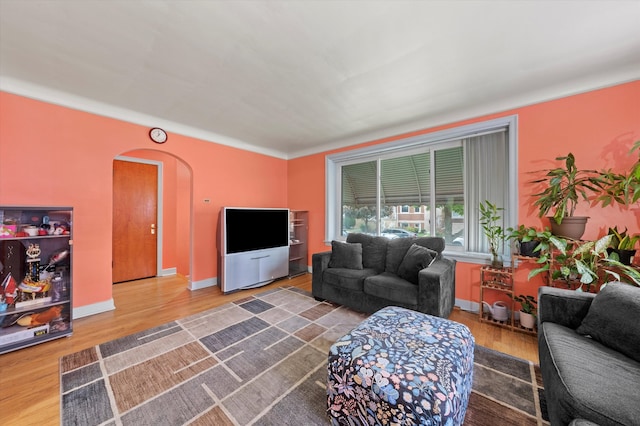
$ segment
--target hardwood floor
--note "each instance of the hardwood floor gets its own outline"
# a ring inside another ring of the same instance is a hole
[[[75,320],[73,324],[74,335],[6,354],[0,356],[0,425],[58,425],[60,404],[59,357],[117,338],[124,336],[233,301],[270,288],[288,285],[311,291],[311,275],[307,274],[291,279],[281,280],[260,288],[240,291],[224,296],[218,286],[194,291],[187,290],[185,280],[180,277],[155,278],[113,285],[113,298],[117,310]],[[450,318],[465,324],[471,329],[477,344],[538,363],[537,340],[534,336],[516,332],[479,322],[476,314],[455,309]]]

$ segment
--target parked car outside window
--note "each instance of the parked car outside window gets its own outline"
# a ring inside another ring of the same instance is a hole
[[[400,238],[415,237],[417,233],[410,232],[406,230],[402,229],[392,228],[382,230],[381,235],[386,237],[389,238]]]
[[[457,237],[452,241],[451,245],[456,246],[464,246],[464,238],[462,237]]]

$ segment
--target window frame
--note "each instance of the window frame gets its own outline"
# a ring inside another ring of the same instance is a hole
[[[400,139],[394,141],[327,155],[325,159],[325,175],[326,179],[325,202],[325,243],[329,245],[332,240],[345,240],[340,231],[341,203],[341,166],[374,159],[400,155],[407,155],[435,147],[440,148],[460,140],[506,129],[506,133],[508,149],[508,204],[503,212],[505,227],[516,227],[518,215],[518,115],[513,115],[507,116]],[[469,252],[466,246],[461,250],[457,250],[447,247],[444,252],[452,258],[471,263],[483,263],[490,257],[489,253]],[[467,189],[465,186],[465,211],[475,207],[467,205]],[[505,244],[505,255],[509,256],[509,247]]]

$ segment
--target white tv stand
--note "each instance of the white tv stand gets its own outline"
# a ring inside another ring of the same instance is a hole
[[[224,294],[236,290],[256,287],[270,283],[274,280],[288,275],[289,271],[289,246],[272,248],[231,254],[221,256],[221,289]]]

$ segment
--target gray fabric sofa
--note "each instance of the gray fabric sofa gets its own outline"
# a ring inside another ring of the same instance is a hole
[[[583,424],[612,425],[640,425],[640,288],[617,282],[608,284],[597,295],[549,287],[540,287],[538,294],[538,333],[540,364],[551,425]]]
[[[455,260],[446,258],[442,255],[445,245],[444,239],[436,237],[400,238],[392,239],[351,232],[347,237],[346,243],[332,241],[332,251],[312,254],[312,293],[317,300],[326,300],[344,305],[361,312],[371,313],[387,306],[394,305],[445,318],[449,316],[455,302]]]

